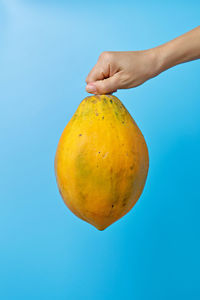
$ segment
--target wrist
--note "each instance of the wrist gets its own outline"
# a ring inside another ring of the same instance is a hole
[[[154,48],[154,50],[157,54],[158,60],[158,69],[159,73],[160,73],[170,68],[182,63],[195,59],[197,59],[199,54],[199,40],[194,38],[193,36],[192,40],[190,34],[185,34],[166,43]],[[190,45],[193,44],[192,46]]]
[[[164,71],[164,59],[162,51],[163,50],[158,47],[156,47],[147,50],[148,54],[148,58],[151,63],[150,64],[151,68],[150,69],[150,77],[154,77],[158,75],[163,71]]]
[[[170,42],[169,42],[160,46],[156,47],[156,50],[158,58],[158,69],[159,73],[160,73],[180,63],[179,61],[178,52],[175,46],[172,41]]]
[[[170,68],[169,57],[168,50],[165,44],[158,46],[152,49],[153,52],[155,57],[155,71],[156,75],[160,74],[161,73],[169,68]]]

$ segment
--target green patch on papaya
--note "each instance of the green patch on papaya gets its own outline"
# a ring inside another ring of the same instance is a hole
[[[104,103],[108,104],[107,103],[107,99],[105,98],[103,98]]]
[[[85,161],[84,153],[79,153],[76,158],[75,164],[76,164],[77,173],[78,177],[83,178],[86,176],[88,176],[91,172],[90,167],[89,169],[88,164],[86,160]]]

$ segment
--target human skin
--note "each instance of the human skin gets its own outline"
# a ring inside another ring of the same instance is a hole
[[[101,53],[96,64],[89,73],[86,79],[86,92],[94,94],[107,94],[115,92],[119,89],[127,89],[139,86],[148,80],[156,76],[162,72],[176,65],[190,61],[200,59],[200,25],[192,30],[166,43],[151,49],[139,51],[106,51]]]

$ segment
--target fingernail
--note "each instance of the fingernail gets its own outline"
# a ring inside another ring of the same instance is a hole
[[[88,84],[86,87],[87,91],[90,93],[95,93],[97,91],[95,85],[91,84]]]

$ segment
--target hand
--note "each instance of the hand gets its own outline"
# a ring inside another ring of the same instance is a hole
[[[159,63],[158,54],[155,48],[147,50],[139,51],[108,52],[104,52],[100,55],[98,60],[96,64],[93,68],[88,75],[86,79],[87,86],[86,87],[86,92],[94,94],[106,94],[115,92],[118,89],[126,89],[138,86],[140,85],[149,79],[159,74]]]
[[[193,60],[200,59],[200,25],[192,30],[164,44],[148,50],[138,51],[116,52],[103,52],[99,57],[98,61],[89,74],[86,79],[87,86],[86,87],[87,92],[95,94],[103,94],[112,93],[120,89],[126,89],[138,86],[140,85],[149,79],[178,64],[187,62]]]

